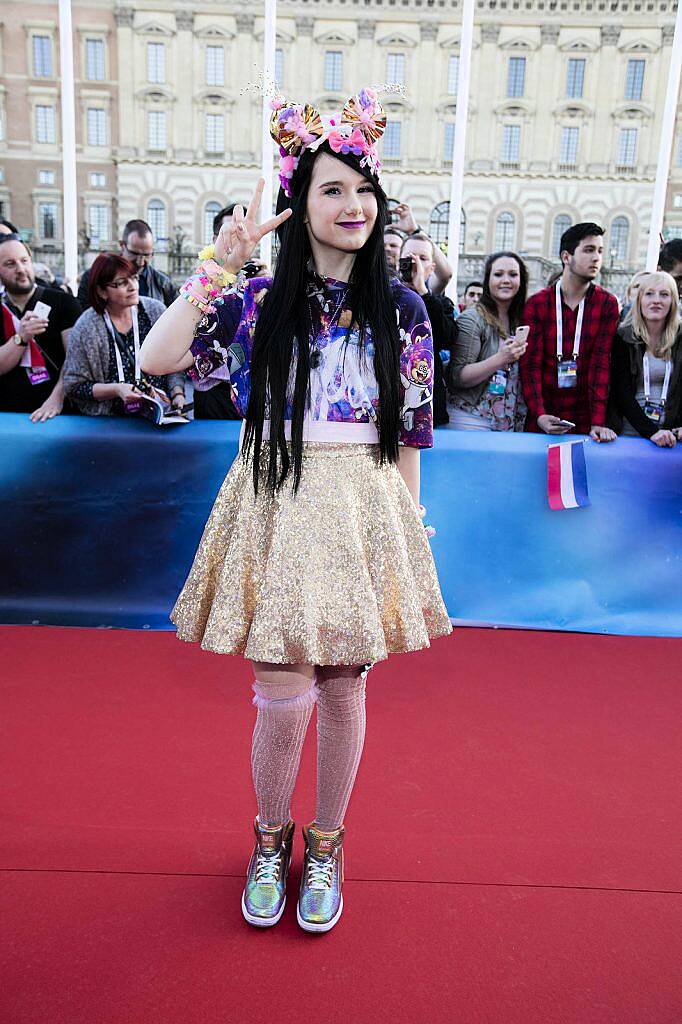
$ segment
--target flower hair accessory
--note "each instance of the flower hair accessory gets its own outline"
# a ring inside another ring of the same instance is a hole
[[[375,144],[383,134],[386,126],[386,115],[377,98],[376,92],[370,88],[363,88],[345,104],[340,120],[332,119],[325,125],[318,111],[310,104],[303,105],[290,103],[280,96],[271,101],[273,112],[270,124],[270,132],[279,149],[280,155],[279,177],[282,188],[288,197],[292,196],[291,180],[298,166],[301,154],[305,150],[316,151],[324,142],[328,142],[333,152],[354,155],[360,158],[360,165],[368,168],[375,177],[379,178],[380,164]]]

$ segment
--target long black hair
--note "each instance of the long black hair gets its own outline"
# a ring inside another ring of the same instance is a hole
[[[398,460],[400,397],[400,342],[396,310],[383,243],[384,228],[389,221],[387,197],[369,169],[360,166],[358,157],[333,152],[325,142],[315,153],[305,150],[292,180],[293,197],[289,199],[280,188],[276,212],[291,205],[293,215],[279,227],[280,250],[272,285],[265,297],[255,329],[251,361],[250,395],[246,413],[243,457],[252,454],[254,488],[257,493],[265,413],[268,403],[270,438],[266,487],[272,491],[280,489],[293,467],[293,488],[298,489],[302,472],[304,419],[309,400],[310,348],[308,340],[319,325],[312,323],[308,298],[310,279],[309,263],[312,253],[305,223],[308,194],[314,162],[324,151],[364,176],[374,187],[377,203],[377,218],[369,238],[357,253],[350,279],[346,307],[351,313],[351,324],[357,324],[360,334],[360,348],[363,355],[368,330],[374,345],[373,365],[379,393],[379,441],[381,462]],[[292,363],[296,363],[292,407],[290,454],[285,437],[285,417]]]
[[[521,321],[526,300],[528,284],[528,273],[525,263],[517,253],[510,251],[499,251],[488,256],[485,263],[483,279],[483,291],[478,304],[485,319],[499,330],[501,334],[505,333],[500,320],[496,302],[490,291],[490,278],[493,265],[499,258],[510,258],[515,260],[519,267],[519,273],[520,283],[519,288],[509,307],[509,325],[512,332],[518,327]]]

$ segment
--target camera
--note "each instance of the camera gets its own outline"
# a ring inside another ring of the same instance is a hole
[[[414,273],[413,258],[409,256],[399,258],[399,272],[401,280],[407,283],[411,283]]]
[[[241,272],[245,278],[250,279],[255,277],[262,273],[262,267],[260,263],[253,260],[249,260],[242,266]]]

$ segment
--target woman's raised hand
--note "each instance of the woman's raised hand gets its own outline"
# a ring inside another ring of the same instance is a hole
[[[290,217],[292,210],[288,209],[258,225],[256,219],[260,206],[265,183],[264,179],[260,178],[252,198],[245,214],[242,205],[237,205],[234,210],[231,223],[223,224],[215,244],[215,259],[222,263],[227,271],[236,274],[249,259],[262,237],[274,230]]]

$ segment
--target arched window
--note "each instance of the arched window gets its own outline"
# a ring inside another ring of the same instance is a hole
[[[628,219],[624,216],[618,216],[612,221],[610,235],[610,251],[613,255],[613,259],[623,262],[627,260],[628,253],[629,231],[629,224]]]
[[[203,237],[203,244],[208,244],[212,242],[213,238],[213,221],[215,217],[220,211],[222,207],[217,201],[210,201],[205,205],[204,210]]]
[[[450,202],[444,201],[437,204],[432,211],[430,219],[429,233],[430,237],[435,244],[440,244],[447,241],[448,236],[449,214]]]
[[[147,220],[151,228],[155,241],[168,240],[168,233],[166,207],[162,200],[158,199],[152,199],[148,202],[147,209]]]
[[[431,239],[434,243],[439,245],[448,242],[450,205],[449,201],[443,201],[435,206],[430,216],[429,234]],[[460,210],[460,223],[459,254],[462,255],[465,251],[466,217],[465,211],[462,207]]]
[[[563,233],[571,227],[571,217],[567,214],[559,214],[554,220],[553,225],[551,242],[549,255],[550,259],[557,259],[560,255],[560,244]]]
[[[515,242],[515,217],[510,211],[502,211],[497,218],[495,228],[494,248],[498,251],[503,250],[510,250],[514,248]]]

